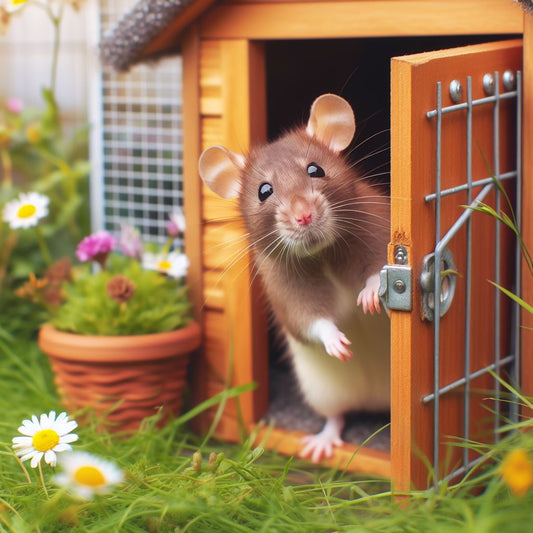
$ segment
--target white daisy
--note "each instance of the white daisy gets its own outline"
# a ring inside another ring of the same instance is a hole
[[[7,203],[3,210],[3,220],[8,223],[12,229],[27,228],[36,226],[40,220],[48,215],[49,197],[36,192],[30,192],[28,193],[21,193],[19,197]]]
[[[180,278],[185,277],[189,265],[189,261],[186,255],[178,252],[171,252],[168,254],[154,254],[146,251],[143,255],[143,259],[142,263],[144,268],[148,270],[155,270],[173,278]]]
[[[79,451],[74,451],[60,456],[59,465],[63,471],[52,478],[56,484],[68,488],[70,492],[79,497],[85,499],[90,499],[96,494],[104,494],[109,492],[113,485],[121,483],[124,479],[124,475],[122,471],[116,464],[93,455],[87,452]]]
[[[24,436],[12,438],[13,447],[17,455],[21,457],[21,462],[31,458],[31,467],[36,468],[39,464],[43,456],[46,463],[53,467],[56,465],[57,457],[55,452],[60,452],[72,450],[70,443],[78,440],[78,435],[71,433],[77,426],[77,422],[73,420],[69,421],[67,413],[63,412],[58,415],[57,420],[55,411],[50,411],[50,414],[42,414],[39,419],[34,415],[32,415],[32,420],[24,420],[18,430]]]

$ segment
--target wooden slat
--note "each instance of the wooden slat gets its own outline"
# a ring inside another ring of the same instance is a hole
[[[229,383],[236,386],[264,380],[258,391],[245,393],[238,401],[241,407],[237,411],[235,400],[229,403],[216,433],[219,437],[232,440],[239,439],[240,423],[236,414],[242,415],[242,421],[248,424],[256,422],[266,409],[268,400],[268,341],[266,316],[259,291],[252,282],[250,262],[246,249],[245,230],[234,202],[218,199],[204,187],[202,195],[202,241],[205,290],[203,295],[207,337],[202,367],[196,381],[204,379],[202,396],[197,398],[198,402],[219,390],[221,372],[231,369]],[[245,151],[253,141],[263,141],[266,136],[266,101],[263,45],[259,43],[251,43],[244,40],[202,42],[200,67],[202,147],[214,144],[221,144],[236,151]],[[209,415],[200,419],[200,427],[204,429],[209,425]]]
[[[418,285],[423,257],[433,250],[435,238],[434,219],[434,204],[424,202],[424,195],[434,192],[435,155],[435,122],[426,118],[425,113],[436,106],[435,89],[438,80],[443,83],[443,106],[452,104],[447,91],[451,80],[458,79],[465,84],[467,75],[473,75],[473,98],[483,97],[482,78],[485,73],[521,68],[521,42],[513,41],[397,58],[392,61],[391,158],[392,165],[391,184],[392,253],[395,244],[408,245],[414,285],[412,313],[391,312],[392,351],[391,355],[392,377],[391,440],[392,473],[399,489],[408,489],[411,482],[420,487],[427,483],[427,471],[419,456],[433,458],[433,404],[423,405],[421,401],[424,395],[433,392],[433,324],[420,320],[421,296]],[[494,351],[494,308],[495,292],[486,280],[494,278],[494,220],[483,216],[474,216],[472,224],[473,237],[472,336],[472,371],[491,363]],[[465,231],[461,230],[450,244],[460,276],[457,280],[456,295],[451,309],[441,321],[441,386],[463,376],[465,297]],[[443,189],[465,182],[466,139],[464,117],[456,113],[443,119],[442,162]],[[491,162],[492,158],[492,108],[475,108],[474,119],[473,173],[476,180],[490,174],[479,151]],[[441,435],[463,435],[462,395],[455,393],[441,398]],[[463,211],[466,195],[454,196],[442,200],[442,236]],[[486,413],[480,404],[478,393],[472,392],[471,435],[480,438]],[[501,146],[501,171],[514,168],[514,147]],[[503,132],[510,130],[509,139],[513,139],[511,119],[502,112],[501,127]],[[476,389],[491,388],[491,380],[483,379],[471,384]],[[512,258],[512,247],[503,247],[502,258]],[[502,299],[502,324],[506,323],[505,305]],[[502,331],[502,343],[509,340],[508,331]],[[440,458],[445,459],[447,452],[442,444]],[[510,110],[513,104],[509,103],[501,108]],[[453,467],[459,451],[448,466]],[[504,268],[504,276],[511,272]]]
[[[212,192],[206,187],[204,187],[203,194],[203,218],[204,222],[214,222],[216,223],[234,221],[236,222],[242,220],[242,217],[239,209],[237,200],[222,199]],[[240,224],[240,231],[244,233],[244,225]]]
[[[220,43],[217,41],[203,41],[201,46],[199,80],[200,86],[200,98],[201,112],[203,116],[215,116],[219,117],[223,114],[222,89],[223,82],[221,74],[221,54]],[[206,134],[202,131],[202,135]]]
[[[195,319],[201,323],[202,287],[202,251],[201,246],[202,192],[197,170],[197,162],[201,152],[199,124],[200,106],[198,94],[199,62],[199,43],[197,27],[192,25],[184,37],[182,46],[183,60],[183,97],[187,105],[183,106],[183,135],[184,139],[183,172],[184,201],[187,229],[185,233],[185,250],[190,261],[190,265],[187,278],[190,289],[190,294],[193,304]]]
[[[222,131],[223,125],[221,117],[217,116],[203,116],[201,125],[202,137],[202,151],[208,147],[216,144],[220,144],[222,139]]]
[[[364,447],[358,449],[353,445],[344,443],[342,446],[335,448],[333,456],[328,460],[323,462],[322,466],[349,470],[367,474],[382,476],[389,479],[391,475],[391,469],[390,454]],[[297,456],[301,451],[301,440],[305,433],[294,431],[289,431],[279,428],[272,428],[262,428],[258,433],[255,443],[288,456]]]
[[[312,39],[321,38],[392,36],[480,34],[497,33],[522,33],[522,14],[519,6],[500,0],[413,0],[409,1],[385,0],[361,0],[355,1],[261,3],[230,5],[214,5],[202,18],[202,36],[206,38],[269,39],[304,38]]]
[[[523,111],[523,167],[522,230],[525,243],[531,253],[533,253],[533,226],[530,213],[533,205],[533,152],[531,148],[533,144],[533,15],[524,14],[524,48]],[[522,376],[522,389],[526,395],[533,397],[533,315],[524,310],[522,314],[522,366],[521,370]],[[522,268],[522,294],[525,301],[533,306],[533,276],[524,261]]]
[[[204,299],[203,308],[206,310],[216,310],[221,311],[224,309],[225,301],[224,289],[222,282],[224,273],[220,270],[206,270],[204,273],[204,279],[203,283],[204,289]]]
[[[205,270],[223,270],[231,267],[231,276],[240,276],[242,271],[247,276],[248,257],[245,252],[248,244],[239,227],[232,223],[223,223],[219,224],[207,224],[204,229],[203,236],[203,262]]]

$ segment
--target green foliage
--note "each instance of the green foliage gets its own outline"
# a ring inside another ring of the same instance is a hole
[[[53,256],[57,257],[72,252],[76,243],[89,229],[88,188],[89,165],[88,160],[88,134],[86,126],[68,135],[62,131],[57,105],[51,92],[43,89],[44,105],[42,109],[25,109],[19,113],[10,112],[6,106],[0,108],[0,209],[22,191],[35,191],[46,195],[50,200],[50,214],[41,226],[42,234]],[[2,285],[7,290],[31,272],[41,271],[45,265],[39,249],[36,232],[32,230],[12,230],[5,222],[0,222],[0,299],[2,295]]]
[[[67,6],[78,12],[81,3],[77,0],[41,1],[29,0],[22,2],[12,2],[9,11],[3,9],[3,23],[7,26],[12,16],[23,16],[27,9],[40,9],[46,16],[53,32],[53,43],[50,61],[50,84],[42,89],[43,105],[39,109],[26,107],[11,94],[11,99],[0,105],[0,209],[21,192],[35,191],[46,195],[50,200],[50,214],[40,229],[41,234],[38,239],[35,230],[13,230],[0,221],[0,305],[4,305],[14,287],[31,273],[41,270],[45,265],[42,254],[39,250],[45,239],[52,255],[58,257],[72,253],[75,244],[89,229],[88,190],[89,165],[88,160],[88,130],[87,126],[65,133],[62,126],[60,108],[56,99],[57,66],[61,40],[62,20]]]
[[[187,296],[187,288],[182,281],[168,278],[155,271],[143,270],[136,260],[115,255],[109,258],[109,269],[93,274],[88,267],[81,267],[76,271],[74,281],[64,285],[65,301],[58,309],[51,323],[58,329],[80,334],[103,335],[130,335],[170,331],[183,327],[191,321],[190,305]],[[127,278],[136,286],[133,295],[127,302],[119,303],[109,296],[106,286],[112,278],[119,274]]]
[[[89,422],[75,431],[80,437],[73,447],[78,450],[85,450],[117,463],[126,474],[125,481],[110,493],[88,501],[76,499],[52,482],[55,470],[43,464],[43,474],[48,496],[43,489],[38,471],[18,462],[11,450],[11,441],[23,419],[54,409],[59,413],[62,409],[54,390],[52,373],[48,362],[34,342],[7,334],[0,336],[0,388],[3,392],[0,398],[0,531],[12,533],[100,533],[239,532],[314,533],[339,532],[364,533],[530,533],[533,489],[522,496],[515,495],[503,482],[499,474],[501,461],[511,450],[520,449],[533,453],[533,431],[511,431],[519,425],[501,429],[507,436],[495,445],[463,444],[488,454],[488,459],[481,462],[474,471],[455,485],[443,484],[436,489],[395,494],[386,480],[358,476],[336,469],[318,468],[303,461],[265,451],[252,434],[236,446],[213,441],[205,443],[188,429],[189,411],[161,428],[155,427],[160,415],[147,419],[135,433],[113,434],[95,428],[101,421],[89,413]],[[213,400],[195,408],[195,414],[213,406]],[[228,398],[250,388],[223,392]],[[532,429],[531,420],[524,419],[519,426]],[[83,413],[68,413],[76,420]],[[525,397],[519,402],[532,405]]]

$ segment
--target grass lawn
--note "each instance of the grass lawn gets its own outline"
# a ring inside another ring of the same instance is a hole
[[[206,532],[341,532],[513,532],[533,532],[533,494],[529,489],[532,468],[529,460],[509,470],[514,493],[500,477],[502,459],[513,450],[533,451],[533,438],[530,432],[516,432],[489,451],[495,459],[483,464],[469,477],[455,486],[442,486],[438,489],[411,493],[401,498],[391,492],[387,480],[369,480],[339,471],[313,468],[307,463],[268,452],[247,442],[234,446],[211,440],[207,443],[190,432],[182,419],[173,420],[162,429],[155,428],[156,417],[147,421],[141,430],[130,438],[95,431],[95,422],[75,430],[80,439],[72,445],[77,450],[84,450],[116,463],[125,473],[124,481],[107,494],[88,500],[78,499],[52,481],[56,470],[42,462],[42,480],[38,468],[32,469],[28,460],[21,464],[11,450],[11,442],[23,420],[53,410],[61,412],[47,358],[37,348],[31,310],[17,305],[13,312],[3,309],[0,333],[0,531],[16,532],[172,532],[177,531]],[[526,490],[518,489],[520,481]]]

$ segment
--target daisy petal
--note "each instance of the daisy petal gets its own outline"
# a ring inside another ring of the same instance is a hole
[[[38,465],[44,454],[43,452],[35,451],[31,461],[30,465],[32,468],[36,468]]]
[[[80,437],[76,434],[68,434],[60,437],[60,443],[69,443],[77,441],[79,438]]]
[[[31,451],[25,454],[23,453],[27,450],[19,450],[15,453],[20,457],[21,462],[23,462],[33,457],[37,452],[34,450]]]
[[[51,466],[54,467],[56,466],[57,458],[56,454],[53,450],[49,450],[45,452],[45,462]]]
[[[54,452],[57,452],[70,451],[72,450],[72,446],[69,444],[60,442],[60,443],[56,445],[53,449]]]
[[[77,486],[74,491],[80,498],[88,500],[92,499],[94,495],[94,490],[84,486]]]
[[[12,447],[13,449],[17,455],[21,455],[25,453],[29,450],[33,450],[33,448],[31,445],[21,444],[13,444]]]
[[[22,446],[31,446],[33,441],[31,437],[27,436],[19,437],[21,436],[17,436],[12,439],[13,445]]]
[[[58,416],[56,420],[56,423],[62,423],[69,418],[66,412],[61,412]]]
[[[38,428],[32,421],[28,420],[24,420],[21,427],[19,428],[19,432],[31,436],[36,432]]]
[[[56,413],[53,409],[49,414],[49,420],[50,424],[53,424],[55,420]]]
[[[20,433],[29,437],[31,437],[36,433],[35,429],[29,429],[28,426],[22,426],[18,428],[19,433]]]
[[[78,425],[76,421],[72,420],[64,424],[63,427],[57,429],[60,436],[63,436],[72,431],[76,428],[78,427]]]

